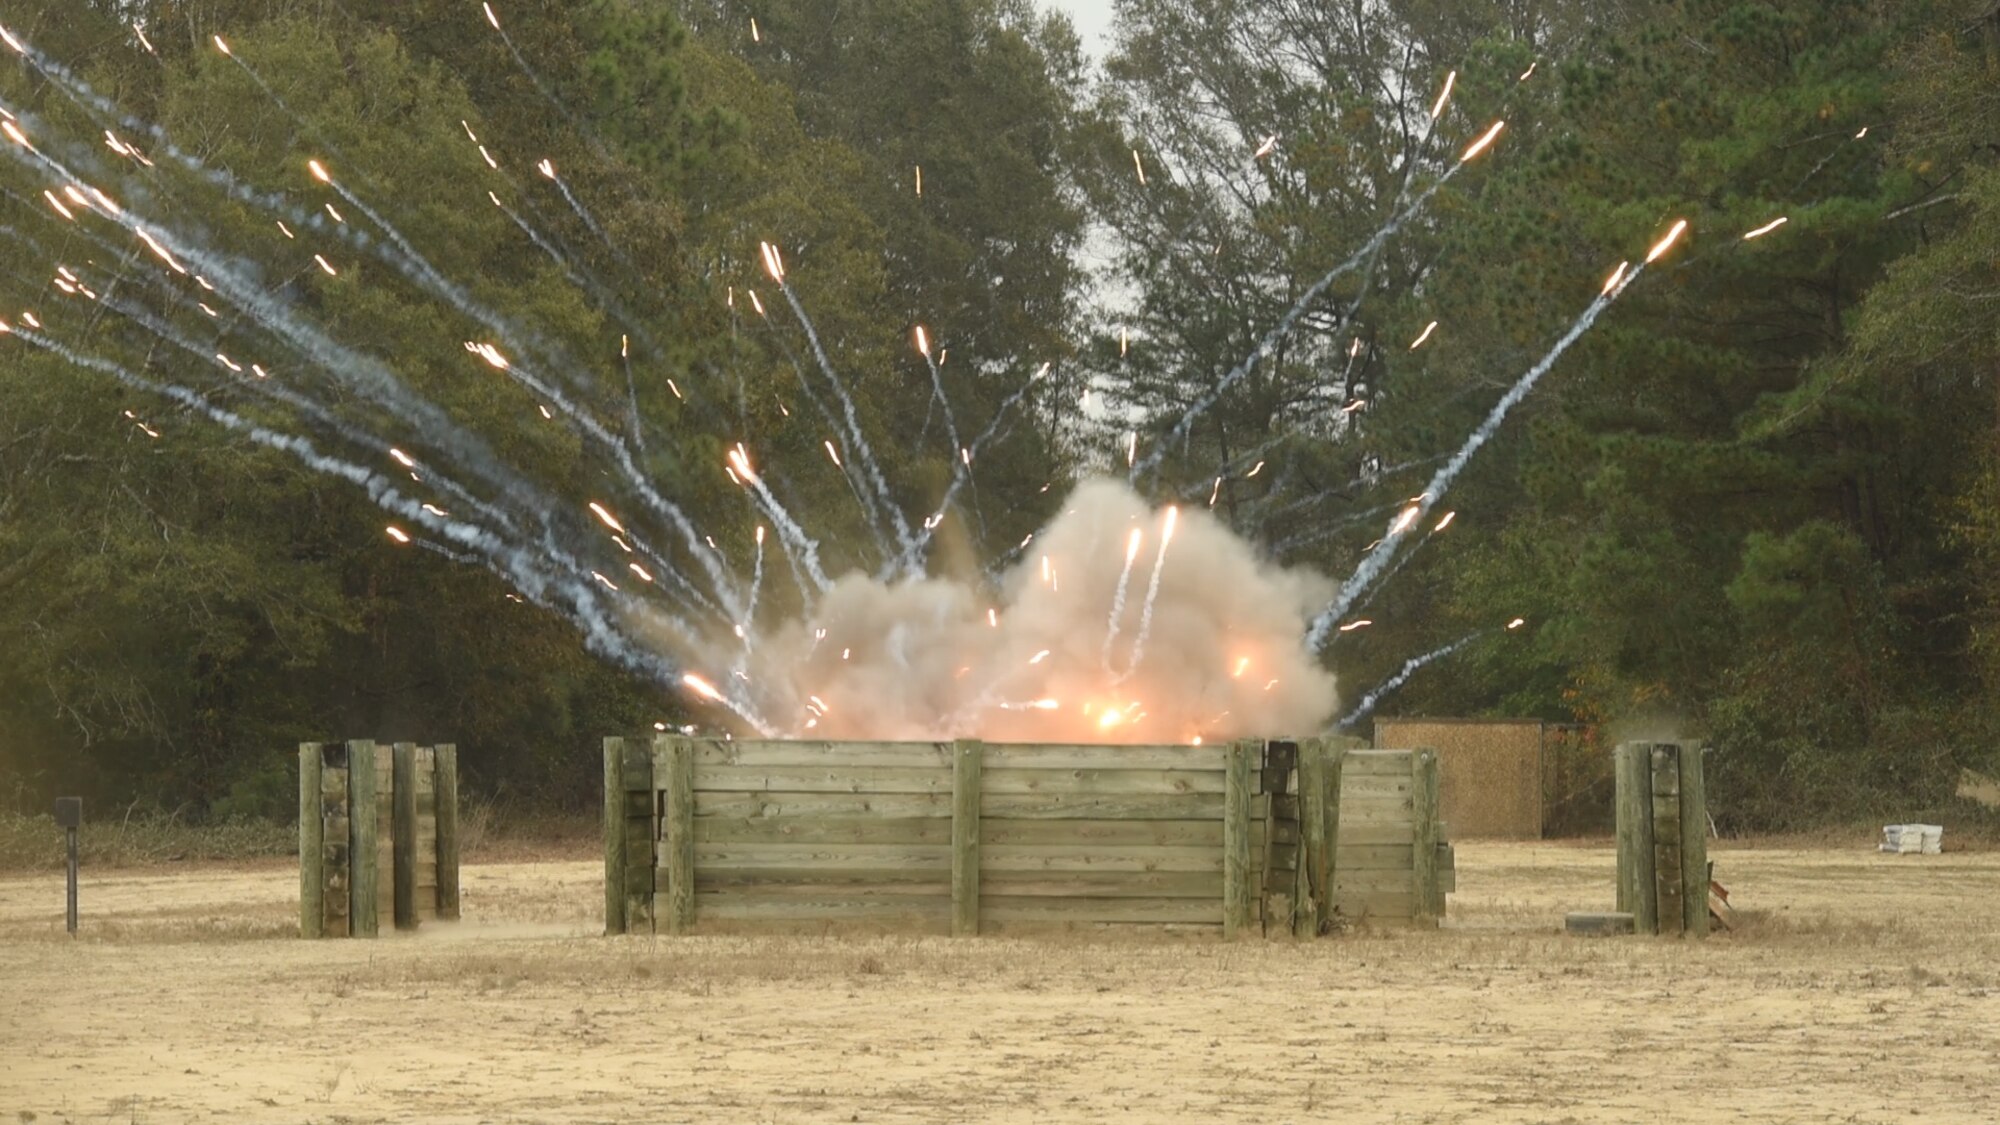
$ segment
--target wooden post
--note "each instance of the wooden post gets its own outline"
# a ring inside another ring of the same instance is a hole
[[[436,893],[436,917],[440,920],[454,921],[460,919],[460,901],[457,770],[455,744],[441,744],[435,747]]]
[[[393,865],[392,886],[392,905],[393,924],[396,930],[415,930],[418,925],[416,905],[417,855],[417,812],[416,747],[413,743],[399,742],[392,745],[391,828]]]
[[[1613,762],[1614,784],[1614,812],[1616,848],[1615,911],[1625,913],[1632,911],[1629,883],[1633,867],[1634,825],[1627,812],[1629,743],[1614,746]]]
[[[1686,931],[1698,937],[1705,937],[1709,930],[1709,882],[1706,846],[1708,823],[1705,802],[1702,750],[1698,743],[1682,743],[1679,756],[1680,778],[1680,821],[1681,831],[1684,926]]]
[[[327,937],[352,937],[351,896],[352,853],[351,802],[347,746],[343,743],[321,743],[321,832],[325,881],[322,892],[324,929]]]
[[[1313,937],[1320,932],[1326,897],[1324,892],[1326,872],[1325,854],[1326,823],[1322,777],[1329,751],[1324,740],[1315,738],[1300,740],[1297,765],[1300,835],[1294,896],[1294,937]]]
[[[625,789],[623,796],[625,876],[625,910],[628,932],[652,932],[656,927],[656,869],[660,828],[656,787],[656,762],[661,754],[656,736],[626,739],[623,752],[622,779]]]
[[[348,743],[349,820],[350,829],[349,934],[355,937],[375,937],[379,931],[379,816],[377,774],[377,746],[370,740],[355,740]]]
[[[1322,931],[1329,929],[1337,915],[1337,897],[1339,881],[1338,851],[1341,819],[1340,814],[1343,769],[1349,743],[1329,740],[1320,769],[1319,780],[1322,792],[1324,847],[1324,872],[1319,910]]]
[[[1442,898],[1438,875],[1439,818],[1437,756],[1435,750],[1419,749],[1411,752],[1412,788],[1412,870],[1413,920],[1435,923],[1442,913]]]
[[[324,905],[323,897],[325,882],[323,801],[321,796],[322,774],[321,743],[307,742],[299,746],[299,849],[300,871],[300,924],[302,938],[322,938],[325,934]]]
[[[1624,911],[1633,914],[1635,932],[1641,934],[1659,933],[1657,888],[1655,880],[1655,862],[1651,756],[1651,745],[1646,743],[1629,743],[1620,747],[1616,780],[1616,801],[1621,843],[1619,882]]]
[[[980,807],[983,748],[979,741],[962,740],[954,744],[953,767],[952,862],[952,932],[954,936],[977,935],[979,928],[980,856]]]
[[[1679,746],[1669,743],[1660,743],[1653,746],[1650,754],[1653,804],[1655,897],[1659,933],[1678,935],[1684,931],[1683,884],[1681,867],[1682,849],[1682,825],[1680,820],[1679,767]]]
[[[604,786],[603,795],[604,844],[605,932],[607,936],[628,933],[628,922],[625,912],[626,867],[625,858],[625,789],[623,781],[624,738],[606,737],[603,741]]]
[[[1228,746],[1224,816],[1224,936],[1232,939],[1249,928],[1252,885],[1250,863],[1250,817],[1253,781],[1253,764],[1262,745],[1254,740],[1240,740]]]
[[[663,910],[656,909],[656,924],[663,913],[666,931],[671,934],[685,934],[695,921],[695,879],[692,778],[694,765],[694,746],[687,738],[673,737],[657,740],[664,755],[664,844],[660,858],[668,885],[661,889],[655,882],[655,896],[663,889],[668,899]]]

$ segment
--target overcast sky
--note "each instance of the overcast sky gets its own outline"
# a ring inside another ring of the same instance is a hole
[[[1086,50],[1099,59],[1103,57],[1112,20],[1113,0],[1040,0],[1045,7],[1066,13],[1075,25],[1083,41]]]

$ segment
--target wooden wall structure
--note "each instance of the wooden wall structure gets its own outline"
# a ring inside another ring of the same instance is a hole
[[[1453,887],[1453,857],[1437,813],[1437,758],[1433,752],[1350,750],[1346,740],[1247,741],[1215,746],[1152,746],[736,741],[659,736],[605,740],[605,931],[683,933],[695,928],[816,930],[836,926],[959,934],[1106,928],[1312,936],[1355,922],[1435,926]]]
[[[363,741],[300,744],[300,912],[302,937],[375,937],[385,918],[397,929],[415,929],[425,920],[456,920],[460,914],[456,746],[381,745]]]
[[[1614,753],[1617,842],[1617,910],[1633,916],[1633,931],[1642,934],[1707,934],[1709,922],[1709,877],[1706,848],[1708,824],[1700,747],[1696,743],[1630,743],[1619,744]]]

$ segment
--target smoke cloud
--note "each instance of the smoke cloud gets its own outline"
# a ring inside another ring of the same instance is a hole
[[[709,646],[696,671],[780,735],[834,739],[987,739],[992,741],[1182,743],[1255,735],[1308,734],[1324,727],[1337,709],[1335,681],[1302,644],[1313,611],[1330,597],[1334,584],[1316,572],[1278,567],[1206,512],[1155,510],[1123,482],[1100,478],[1082,483],[996,586],[931,576],[890,581],[854,572],[834,581],[807,619],[791,620],[755,640],[746,658],[736,638]],[[1108,649],[1118,589],[1135,527],[1146,542]]]

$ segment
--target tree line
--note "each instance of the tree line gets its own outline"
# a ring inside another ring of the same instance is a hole
[[[1412,545],[1328,654],[1350,701],[1417,655],[1478,633],[1383,704],[1402,713],[1523,716],[1685,732],[1713,744],[1717,815],[1778,827],[1947,795],[1961,767],[1985,768],[1996,731],[2000,428],[2000,15],[1984,0],[1675,3],[1123,0],[1109,56],[1094,68],[1067,23],[1022,0],[708,0],[473,3],[456,0],[40,0],[15,6],[8,26],[116,105],[112,117],[16,55],[0,73],[0,99],[41,137],[156,145],[150,122],[200,166],[317,210],[302,160],[319,153],[471,294],[577,362],[569,395],[633,442],[645,471],[741,557],[740,497],[716,469],[733,441],[753,440],[791,509],[811,513],[831,569],[870,563],[867,533],[813,426],[795,424],[804,347],[752,303],[775,300],[758,247],[771,238],[849,383],[898,505],[921,519],[950,485],[954,460],[910,334],[919,324],[948,349],[939,374],[962,420],[1003,417],[938,565],[976,570],[1041,526],[1069,478],[1162,453],[1139,481],[1151,497],[1211,506],[1275,558],[1343,577],[1519,375],[1546,353],[1611,272],[1684,217],[1691,231],[1568,352],[1439,503],[1455,520]],[[385,540],[380,512],[351,487],[48,352],[0,341],[0,799],[35,806],[56,790],[229,813],[277,814],[289,806],[288,746],[327,736],[458,742],[470,784],[544,803],[587,800],[598,737],[691,719],[681,695],[586,652],[571,624],[516,600],[492,574]],[[352,262],[335,284],[305,266],[260,279],[295,314],[353,340],[555,494],[592,495],[604,467],[493,381],[467,378],[463,321],[386,269]],[[50,333],[259,418],[270,408],[186,349],[53,286],[60,266],[131,290],[144,251],[53,214],[32,163],[6,165],[7,321],[32,308]],[[298,261],[264,210],[155,152],[131,202],[212,243]],[[1304,308],[1299,329],[1242,370],[1293,303],[1449,172],[1421,210]],[[344,401],[343,417],[390,433],[410,420]],[[1493,150],[1454,172],[1461,151],[1501,119]]]

